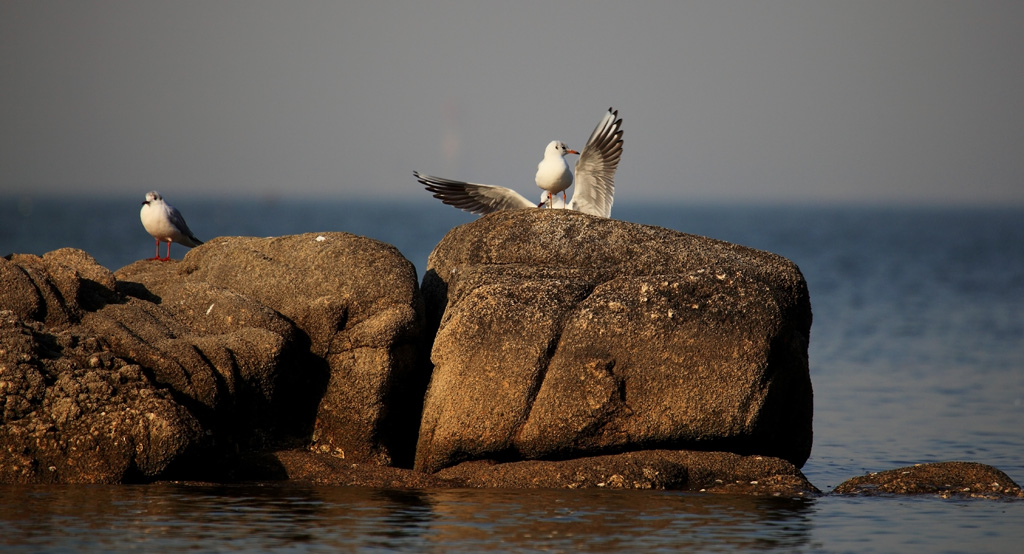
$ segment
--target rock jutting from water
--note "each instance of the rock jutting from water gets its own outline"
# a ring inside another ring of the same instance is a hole
[[[341,232],[272,238],[222,237],[191,251],[182,262],[136,262],[113,274],[80,250],[63,249],[40,256],[14,255],[0,260],[0,306],[3,346],[0,350],[0,398],[4,416],[0,428],[0,482],[127,482],[162,478],[213,479],[230,476],[234,470],[222,463],[236,453],[300,444],[326,454],[379,465],[410,464],[427,370],[422,363],[422,308],[414,268],[394,247]]]
[[[434,370],[426,398],[416,454],[416,468],[431,473],[467,460],[563,459],[653,449],[717,450],[778,457],[800,467],[809,456],[812,439],[812,393],[807,357],[811,312],[806,283],[794,263],[770,253],[666,229],[553,210],[499,212],[452,230],[431,253],[423,285],[428,321],[437,330],[432,352]]]
[[[873,473],[847,480],[833,489],[832,493],[838,495],[880,496],[893,495],[935,495],[947,498],[957,497],[978,498],[1024,498],[1021,487],[1001,471],[988,465],[972,462],[954,462],[923,463],[922,464]]]
[[[807,358],[811,313],[806,284],[796,265],[774,254],[669,230],[556,210],[522,210],[493,214],[452,230],[432,253],[421,291],[412,264],[391,245],[345,233],[316,233],[272,238],[220,237],[190,251],[181,262],[137,262],[112,273],[81,251],[67,248],[41,255],[11,254],[0,261],[0,483],[127,483],[173,479],[195,481],[290,480],[321,484],[391,487],[639,488],[788,496],[820,495],[799,470],[811,451],[812,395]]]

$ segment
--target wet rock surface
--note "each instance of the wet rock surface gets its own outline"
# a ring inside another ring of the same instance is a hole
[[[323,485],[360,486],[395,488],[513,488],[580,489],[587,488],[610,489],[672,490],[762,496],[782,496],[790,498],[813,498],[821,494],[795,466],[781,459],[757,456],[741,456],[734,453],[656,450],[556,461],[537,460],[502,463],[487,461],[466,462],[433,474],[407,469],[356,463],[334,456],[296,449],[268,453],[240,456],[225,466],[228,470],[219,476],[220,481],[262,481],[291,480]]]
[[[928,463],[879,472],[853,478],[842,483],[833,490],[831,494],[846,495],[876,496],[883,495],[936,495],[947,498],[956,497],[987,498],[1024,498],[1021,487],[1000,470],[985,464],[953,461],[954,462]]]
[[[794,465],[781,459],[758,456],[741,456],[733,453],[660,450],[652,450],[559,461],[534,460],[496,464],[484,461],[466,462],[438,472],[437,476],[464,487],[535,488],[586,488],[680,490],[780,496],[816,496],[821,494]]]

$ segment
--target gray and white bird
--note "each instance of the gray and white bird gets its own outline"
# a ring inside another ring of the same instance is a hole
[[[545,157],[539,165],[536,180],[538,186],[544,189],[540,204],[536,204],[508,187],[465,182],[425,175],[414,171],[414,175],[425,188],[444,203],[477,214],[485,214],[500,210],[542,207],[563,207],[593,215],[610,217],[614,194],[614,177],[623,149],[622,121],[615,110],[609,108],[589,138],[575,166],[575,188],[571,200],[564,204],[564,191],[574,183],[564,156],[573,152],[562,141],[551,141],[545,151]],[[563,191],[562,203],[552,196]]]
[[[175,208],[165,202],[161,194],[156,191],[150,191],[145,196],[140,213],[140,218],[146,231],[156,239],[156,256],[148,259],[166,261],[170,260],[170,247],[172,241],[190,247],[194,247],[204,244],[191,231],[180,212]],[[160,242],[167,241],[167,255],[163,258],[159,258]]]

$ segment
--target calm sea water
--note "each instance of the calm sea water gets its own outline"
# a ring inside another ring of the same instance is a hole
[[[965,460],[992,464],[1024,483],[1024,209],[665,206],[616,205],[615,218],[709,236],[776,252],[797,262],[808,280],[814,316],[809,354],[815,394],[815,443],[803,473],[824,492],[851,476],[922,462]],[[130,550],[401,551],[467,552],[471,551],[602,552],[635,551],[827,551],[1016,552],[1024,540],[1024,501],[945,500],[934,498],[824,498],[803,500],[708,496],[676,492],[566,491],[388,490],[294,486],[157,486],[0,487],[0,551]],[[423,273],[429,251],[451,227],[475,218],[429,199],[413,204],[172,199],[200,238],[228,235],[271,236],[304,232],[345,231],[380,239],[398,247]],[[139,199],[0,198],[0,255],[15,252],[41,253],[64,246],[83,248],[112,270],[153,254],[154,243],[138,221]],[[187,249],[175,244],[171,255],[181,258]]]

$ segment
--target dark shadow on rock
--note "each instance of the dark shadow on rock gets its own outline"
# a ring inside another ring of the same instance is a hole
[[[231,483],[281,481],[289,479],[286,469],[271,451],[243,451],[238,453],[210,452],[184,458],[178,463],[168,468],[162,480],[196,481],[222,483]]]
[[[132,297],[155,304],[161,304],[161,298],[153,293],[142,283],[127,281],[117,281],[117,291],[123,295]]]
[[[421,290],[425,308],[425,335],[428,339],[428,353],[432,345],[448,302],[448,283],[437,274],[436,270],[428,268],[424,274]]]
[[[384,401],[387,408],[381,419],[381,436],[377,439],[386,445],[392,456],[392,465],[399,468],[412,469],[414,464],[416,443],[419,433],[424,394],[429,383],[431,367],[428,352],[423,345],[424,339],[397,347],[403,352],[395,352],[394,356],[413,360],[403,372],[395,371],[389,377],[389,381],[384,390],[388,391]]]
[[[111,303],[119,303],[124,301],[117,291],[111,289],[93,280],[82,278],[76,301],[83,310],[90,311],[96,311]]]
[[[294,346],[295,352],[279,377],[277,393],[269,410],[277,422],[274,428],[274,433],[280,445],[291,446],[298,444],[310,444],[312,440],[316,416],[319,404],[325,393],[330,374],[330,367],[322,358],[310,354],[307,347],[303,347],[301,343]],[[300,336],[303,342],[308,341],[308,337]]]

